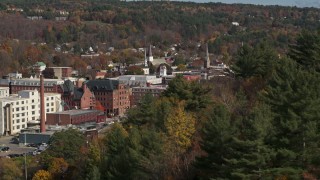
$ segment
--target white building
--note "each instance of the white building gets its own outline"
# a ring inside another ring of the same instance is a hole
[[[40,96],[38,90],[24,90],[19,92],[19,93],[11,96],[0,98],[0,135],[10,135],[18,133],[23,129],[27,127],[28,122],[40,122]],[[45,109],[46,107],[45,113],[56,112],[58,111],[60,106],[61,100],[61,95],[57,93],[45,93]]]
[[[161,84],[162,82],[162,78],[157,78],[156,76],[148,75],[125,75],[115,78],[109,78],[112,79],[119,80],[119,82],[129,86],[139,86],[143,87],[148,85],[146,84]]]
[[[22,77],[22,73],[14,72],[16,73],[10,73],[8,74],[8,78],[15,79],[21,79]]]
[[[0,87],[0,98],[7,97],[9,96],[9,87]]]
[[[146,68],[142,68],[143,72],[144,70],[144,75],[149,75],[150,73],[149,69],[150,70],[147,66]]]

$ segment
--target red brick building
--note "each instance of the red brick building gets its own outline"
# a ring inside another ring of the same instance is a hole
[[[154,86],[150,85],[146,87],[133,87],[132,90],[131,100],[130,102],[131,106],[133,106],[137,105],[142,98],[143,97],[147,94],[149,94],[153,96],[154,97],[159,97],[162,92],[166,90],[167,86],[155,85]]]
[[[68,124],[76,125],[85,123],[90,122],[98,122],[98,117],[101,112],[97,110],[70,110],[66,111],[59,112],[53,113],[47,113],[46,118],[46,124],[49,125],[70,125]]]
[[[62,98],[66,104],[66,106],[64,106],[64,110],[77,109],[94,109],[96,105],[95,98],[95,96],[94,95],[86,85],[84,82],[81,88],[80,88],[74,85],[74,83],[69,80],[66,80],[64,84],[62,86],[63,91]]]
[[[130,88],[116,80],[102,79],[98,79],[100,80],[90,80],[86,82],[87,88],[88,86],[92,93],[93,91],[96,101],[97,104],[101,104],[104,109],[105,113],[109,115],[123,115],[127,110],[130,106],[129,91],[129,89]]]

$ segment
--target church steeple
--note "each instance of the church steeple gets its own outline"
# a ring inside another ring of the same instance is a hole
[[[152,45],[150,45],[149,50],[149,54],[148,58],[149,62],[153,62],[152,49]]]
[[[210,66],[210,61],[208,47],[208,42],[206,45],[206,55],[205,68],[209,68]]]
[[[144,63],[145,67],[148,67],[148,63],[147,52],[147,48],[145,48],[144,51]]]

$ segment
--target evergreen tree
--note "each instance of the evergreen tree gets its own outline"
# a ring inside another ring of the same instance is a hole
[[[210,98],[208,95],[209,91],[210,93],[210,88],[204,87],[198,82],[194,81],[190,82],[183,78],[183,76],[178,76],[171,80],[167,89],[167,90],[163,92],[163,96],[172,98],[177,99],[181,101],[185,101],[186,109],[188,111],[192,111],[196,112],[200,109],[204,108],[211,102]]]
[[[229,179],[231,172],[225,160],[226,158],[230,157],[231,152],[229,146],[232,139],[233,134],[235,131],[234,127],[231,121],[231,115],[224,106],[216,106],[210,114],[208,114],[208,120],[204,127],[203,132],[203,141],[201,144],[201,149],[205,151],[206,155],[201,157],[197,157],[196,166],[198,168],[199,172],[198,176],[202,178],[223,179]]]
[[[148,93],[141,99],[138,105],[138,106],[133,108],[128,111],[128,116],[126,120],[125,124],[129,124],[133,125],[142,126],[147,124],[149,125],[153,125],[155,120],[155,112],[154,99],[152,95]]]
[[[306,31],[302,31],[302,33],[298,36],[296,44],[292,45],[290,48],[289,56],[307,70],[313,69],[317,71],[318,72],[320,72],[320,31],[314,33],[312,32]]]
[[[247,45],[245,45],[238,51],[238,55],[237,55],[235,64],[232,67],[238,77],[244,78],[255,77],[262,77],[264,78],[268,76],[271,72],[273,68],[273,64],[274,64],[277,57],[274,50],[267,44],[265,42],[261,43],[260,43],[253,48]]]
[[[312,164],[315,159],[315,154],[319,154],[319,134],[319,120],[320,114],[319,110],[320,106],[320,95],[319,91],[320,87],[320,81],[319,74],[315,72],[309,72],[299,69],[296,64],[292,60],[282,59],[278,64],[275,72],[274,72],[267,88],[263,95],[265,102],[270,105],[275,115],[275,117],[272,122],[274,131],[269,134],[268,141],[269,145],[277,152],[273,164],[274,167],[273,172],[275,174],[286,175],[293,178],[299,178],[303,169]]]

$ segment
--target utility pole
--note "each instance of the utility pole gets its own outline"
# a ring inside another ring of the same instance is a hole
[[[25,151],[24,158],[24,164],[25,168],[24,166],[25,170],[25,179],[27,180],[27,168],[26,157],[26,153]],[[26,131],[24,134],[24,143],[26,146]]]

